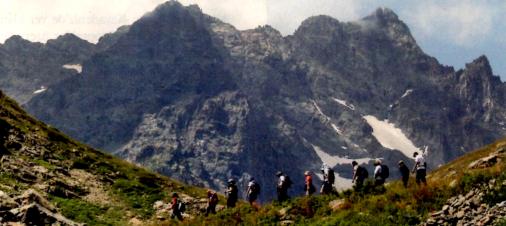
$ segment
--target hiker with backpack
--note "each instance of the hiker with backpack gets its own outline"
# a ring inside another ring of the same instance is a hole
[[[423,156],[418,154],[418,152],[414,152],[413,156],[415,159],[415,165],[412,171],[414,174],[416,171],[416,176],[415,176],[417,185],[418,184],[423,183],[424,185],[428,184],[426,182],[426,164],[425,160]]]
[[[409,179],[409,175],[410,173],[409,169],[401,159],[398,164],[399,166],[399,171],[401,175],[401,179],[405,188],[407,188]]]
[[[247,194],[247,198],[251,206],[257,210],[259,209],[258,203],[256,201],[260,193],[260,185],[257,183],[253,177],[249,180],[246,196]]]
[[[363,186],[365,179],[367,179],[369,175],[367,169],[359,165],[358,164],[356,161],[352,161],[353,172],[352,183],[356,184],[355,185],[354,187],[355,191],[359,191]]]
[[[389,170],[388,166],[382,164],[381,160],[377,159],[375,162],[375,169],[374,173],[375,183],[376,186],[380,186],[384,184],[386,179],[389,177]]]
[[[219,201],[217,193],[211,190],[208,190],[207,193],[207,206],[205,216],[209,216],[207,215],[211,213],[213,214],[216,214],[216,207]]]
[[[305,174],[305,185],[304,187],[305,195],[308,196],[312,195],[315,191],[316,190],[313,184],[312,183],[312,179],[311,172],[309,171],[305,171],[304,176]]]
[[[238,189],[237,187],[234,179],[229,179],[227,185],[227,192],[226,190],[227,198],[227,208],[234,208],[238,199]]]
[[[183,202],[179,201],[179,197],[177,193],[174,192],[172,195],[172,199],[171,204],[169,208],[170,209],[172,210],[171,215],[171,219],[177,218],[178,220],[182,221],[183,219],[182,213],[185,211],[185,207]]]
[[[333,189],[333,185],[335,181],[335,175],[333,169],[326,164],[324,163],[322,166],[321,170],[323,175],[323,183],[321,188],[320,191],[321,194],[328,194],[332,193]]]
[[[278,176],[277,191],[278,201],[281,202],[285,201],[289,199],[288,193],[288,189],[291,187],[292,183],[292,182],[288,175],[287,175],[280,171],[279,170],[276,174],[277,178]]]

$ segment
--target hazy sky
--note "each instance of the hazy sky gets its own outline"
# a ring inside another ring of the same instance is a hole
[[[502,80],[506,82],[506,1],[500,0],[479,1],[465,0],[430,0],[426,1],[410,0],[180,0],[185,5],[195,2],[208,14],[219,18],[241,29],[253,28],[259,25],[269,24],[286,35],[291,34],[305,18],[314,15],[326,14],[343,21],[356,20],[369,14],[379,7],[387,7],[393,9],[410,28],[415,38],[424,51],[438,59],[442,63],[460,68],[483,53],[489,57],[495,74],[502,76]],[[113,31],[121,25],[130,24],[165,0],[4,0],[0,0],[0,43],[15,33],[29,40],[44,42],[65,33],[73,33],[91,42],[96,42],[102,34]]]

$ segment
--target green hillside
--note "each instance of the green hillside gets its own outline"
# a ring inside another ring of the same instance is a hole
[[[199,207],[196,201],[192,204],[193,197],[205,196],[205,190],[189,186],[151,172],[99,151],[92,149],[69,138],[57,130],[38,121],[29,116],[11,99],[0,92],[0,154],[1,158],[0,179],[0,196],[12,201],[0,201],[0,222],[18,219],[10,213],[22,210],[24,206],[17,206],[14,201],[33,191],[49,202],[43,206],[78,223],[87,223],[87,225],[98,225],[157,224],[159,218],[166,218],[168,213],[156,213],[153,205],[157,200],[169,201],[168,196],[174,192],[178,192],[190,201],[188,208],[190,213],[199,213]],[[169,224],[170,220],[161,220]]]

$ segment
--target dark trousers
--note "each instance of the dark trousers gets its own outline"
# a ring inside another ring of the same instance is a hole
[[[407,188],[409,179],[409,176],[403,176],[402,179],[403,184],[405,188]]]
[[[376,177],[378,178],[375,178],[375,184],[376,186],[380,186],[384,184],[385,181],[386,180],[380,177]]]
[[[421,181],[423,183],[426,184],[426,169],[417,169],[416,174],[416,183],[419,184],[420,184]]]
[[[227,201],[227,206],[228,208],[232,208],[235,207],[237,200],[237,198],[228,198]]]
[[[281,202],[288,200],[288,198],[289,198],[287,193],[288,193],[287,189],[282,188],[278,187],[277,190],[278,201]]]
[[[173,210],[171,216],[172,219],[176,218],[181,221],[183,220],[183,217],[180,211],[176,210],[178,211]]]
[[[355,181],[355,185],[354,187],[355,191],[358,191],[362,189],[364,181],[364,179],[358,178]]]
[[[206,209],[206,214],[205,214],[206,216],[211,213],[214,214],[216,214],[216,204],[209,204],[207,208]]]

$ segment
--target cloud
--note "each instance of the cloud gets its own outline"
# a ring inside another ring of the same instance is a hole
[[[413,30],[417,32],[422,38],[439,39],[454,42],[458,45],[467,47],[489,35],[492,29],[494,16],[496,11],[492,5],[485,4],[485,2],[471,1],[466,0],[462,1],[451,0],[446,2],[436,1],[426,1],[418,3],[412,10],[408,9],[404,10],[407,12],[406,19],[411,26]]]
[[[211,15],[233,25],[237,28],[243,30],[258,27],[256,26],[267,24],[267,0],[181,0],[179,1],[185,5],[192,4],[197,4],[202,9],[204,13]]]
[[[292,34],[302,21],[311,16],[320,15],[328,15],[342,21],[346,21],[355,20],[362,16],[361,14],[364,9],[366,0],[286,0],[268,0],[267,10],[268,14],[268,23],[277,29],[278,29],[285,35]]]

